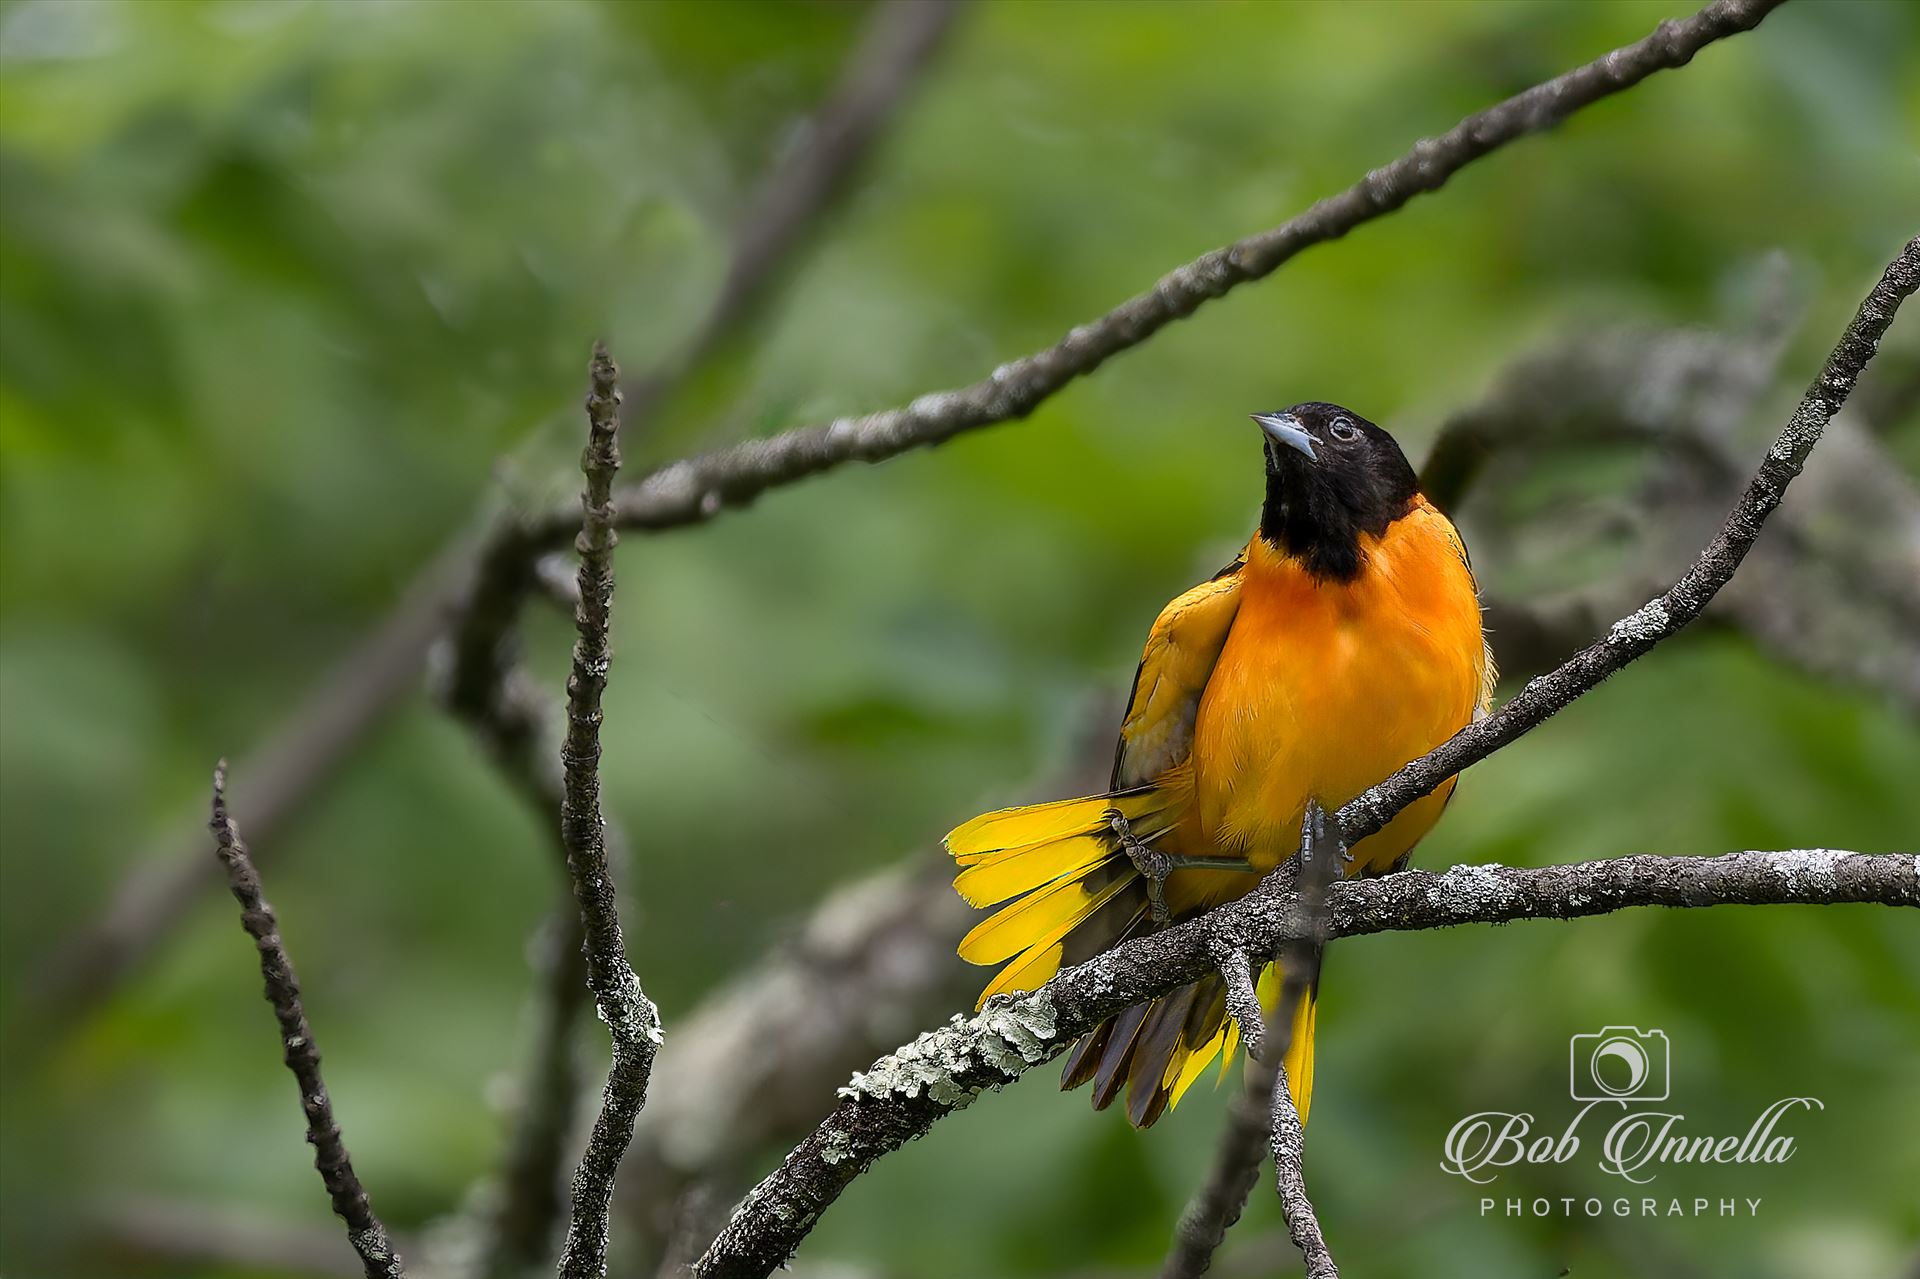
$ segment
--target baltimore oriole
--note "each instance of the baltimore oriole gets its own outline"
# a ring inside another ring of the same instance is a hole
[[[1124,844],[1130,839],[1166,856],[1172,868],[1161,887],[1165,913],[1175,921],[1240,896],[1297,848],[1309,798],[1332,810],[1485,713],[1496,678],[1466,548],[1452,523],[1420,493],[1415,473],[1391,434],[1345,408],[1311,401],[1253,419],[1262,427],[1267,486],[1258,529],[1232,565],[1169,603],[1150,631],[1120,732],[1110,791],[1104,794],[988,813],[950,832],[946,846],[961,866],[954,887],[975,908],[1012,900],[966,935],[958,954],[979,965],[1009,961],[980,997],[1036,988],[1057,971],[1155,923],[1148,883]],[[1094,1107],[1106,1108],[1126,1085],[1128,1118],[1144,1128],[1177,1101],[1216,1056],[1230,1063],[1239,1033],[1225,1013],[1225,984],[1215,975],[1121,1013],[1083,1038],[1068,1057],[1062,1087],[1094,1082]],[[1377,874],[1402,866],[1451,798],[1451,780],[1351,849],[1350,874]],[[1285,1063],[1300,1116],[1309,1113],[1316,991],[1298,1006]],[[1259,991],[1270,1007],[1279,995],[1278,972],[1267,967]]]

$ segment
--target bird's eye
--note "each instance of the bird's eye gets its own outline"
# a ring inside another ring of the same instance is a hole
[[[1350,419],[1342,417],[1335,420],[1329,428],[1329,437],[1336,441],[1344,443],[1352,441],[1358,437],[1360,433],[1357,427]]]

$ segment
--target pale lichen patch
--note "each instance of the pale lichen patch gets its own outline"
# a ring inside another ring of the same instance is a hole
[[[975,1064],[965,1023],[957,1014],[947,1026],[925,1033],[895,1053],[877,1060],[867,1071],[858,1073],[838,1091],[841,1097],[879,1100],[892,1096],[915,1098],[923,1095],[938,1104],[958,1109],[970,1103],[978,1090],[959,1081],[957,1076]]]
[[[880,1059],[837,1091],[844,1098],[926,1097],[940,1105],[958,1109],[970,1103],[985,1087],[964,1081],[984,1065],[1010,1080],[1046,1058],[1057,1027],[1057,1014],[1050,997],[1043,993],[1018,1000],[991,1004],[969,1022],[956,1015],[946,1026],[926,1033],[893,1054]]]
[[[1669,614],[1662,600],[1654,599],[1614,623],[1608,633],[1608,643],[1652,642],[1666,628],[1670,620]]]
[[[820,1155],[823,1161],[829,1164],[837,1164],[853,1157],[855,1153],[850,1135],[842,1130],[836,1129],[829,1133],[821,1148]]]
[[[1436,878],[1428,894],[1430,903],[1457,916],[1471,916],[1483,909],[1488,902],[1505,897],[1507,886],[1501,874],[1506,868],[1497,863],[1457,865]]]
[[[1825,849],[1794,849],[1769,853],[1768,860],[1770,868],[1780,875],[1793,891],[1831,893],[1837,886],[1836,865],[1845,854]]]
[[[983,1009],[976,1019],[980,1032],[980,1048],[983,1059],[1011,1079],[1046,1058],[1049,1043],[1057,1028],[1056,1014],[1050,996],[1043,991],[1023,1001]]]

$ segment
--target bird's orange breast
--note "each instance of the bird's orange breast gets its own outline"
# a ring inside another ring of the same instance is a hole
[[[1247,858],[1262,871],[1294,852],[1307,799],[1313,796],[1332,809],[1436,746],[1470,722],[1483,703],[1487,671],[1479,604],[1459,540],[1444,516],[1422,501],[1378,537],[1364,537],[1365,567],[1351,583],[1319,579],[1256,535],[1249,548],[1240,608],[1199,707],[1192,752],[1194,799],[1180,842]],[[1408,851],[1439,817],[1452,783],[1406,809],[1387,828],[1354,848],[1355,869],[1382,870]],[[1227,876],[1221,887],[1244,892],[1244,876]]]

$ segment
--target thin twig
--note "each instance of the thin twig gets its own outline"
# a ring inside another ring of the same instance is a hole
[[[970,1100],[978,1090],[1016,1076],[1098,1022],[1061,1018],[1062,997],[1089,971],[1102,975],[1108,986],[1086,1000],[1105,1016],[1201,975],[1193,960],[1209,961],[1218,934],[1250,953],[1273,949],[1287,932],[1270,933],[1262,946],[1228,921],[1274,902],[1264,882],[1254,893],[1185,925],[1140,938],[1055,977],[1036,993],[990,1004],[975,1019],[927,1036],[857,1079],[849,1097],[740,1206],[695,1271],[703,1279],[767,1273],[787,1257],[848,1183],[876,1159]],[[1334,819],[1349,845],[1381,829],[1394,815],[1454,774],[1511,742],[1691,621],[1729,578],[1871,357],[1901,302],[1920,285],[1920,239],[1907,244],[1870,293],[1723,527],[1689,571],[1665,595],[1617,622],[1603,639],[1549,675],[1534,680],[1512,701],[1342,807]],[[1169,944],[1182,937],[1186,964],[1167,957],[1131,982],[1116,979],[1131,964]],[[1333,889],[1336,904],[1351,887],[1343,883]],[[1909,892],[1914,867],[1903,865]]]
[[[620,463],[618,371],[604,347],[596,347],[591,366],[592,387],[586,401],[591,434],[581,462],[586,478],[581,531],[578,537],[580,602],[576,611],[577,637],[569,680],[567,728],[562,753],[564,780],[562,826],[568,869],[583,921],[588,985],[611,1035],[612,1061],[598,1116],[572,1183],[573,1210],[558,1270],[564,1279],[597,1279],[605,1273],[609,1210],[615,1174],[642,1106],[661,1034],[658,1014],[628,962],[609,868],[602,816],[599,774],[601,703],[611,659],[609,634],[614,584],[612,554],[617,538],[610,521],[609,494]]]
[[[1270,1093],[1271,1108],[1269,1122],[1276,1188],[1288,1226],[1289,1236],[1304,1258],[1307,1279],[1338,1279],[1338,1270],[1330,1254],[1305,1185],[1303,1167],[1304,1128],[1291,1096],[1284,1064],[1279,1066]]]
[[[230,890],[241,908],[241,923],[257,948],[266,995],[279,1026],[285,1064],[297,1081],[307,1125],[307,1140],[315,1148],[315,1163],[336,1214],[346,1223],[349,1242],[359,1256],[366,1279],[403,1279],[404,1269],[353,1168],[320,1071],[321,1057],[303,1009],[299,983],[279,932],[275,913],[265,900],[259,876],[227,808],[225,797],[226,761],[222,759],[214,771],[210,828],[217,842],[216,854],[225,868]]]
[[[1273,1061],[1265,1115],[1278,1193],[1291,1238],[1305,1260],[1308,1279],[1339,1279],[1306,1190],[1303,1171],[1304,1123],[1295,1106],[1285,1060],[1300,1001],[1318,990],[1320,972],[1331,931],[1330,891],[1348,873],[1349,847],[1338,824],[1316,800],[1308,801],[1297,862],[1294,920],[1281,946],[1282,988],[1269,1022],[1268,1038]],[[1238,1139],[1228,1138],[1230,1148]]]
[[[1280,1063],[1278,1053],[1249,1054],[1240,1089],[1229,1102],[1223,1129],[1207,1176],[1176,1222],[1172,1245],[1160,1271],[1161,1279],[1196,1279],[1209,1271],[1228,1230],[1238,1223],[1258,1178],[1259,1169],[1267,1154],[1270,1109]]]
[[[1226,987],[1225,1000],[1226,1013],[1238,1028],[1241,1043],[1249,1058],[1258,1059],[1264,1056],[1266,1020],[1257,995],[1254,965],[1245,951],[1223,941],[1217,948],[1214,957],[1220,975]]]
[[[803,138],[769,174],[737,229],[726,278],[703,318],[625,403],[623,412],[630,429],[643,426],[668,403],[680,385],[749,325],[807,232],[847,186],[937,48],[959,9],[958,0],[894,0],[877,10]],[[580,584],[556,555],[539,555],[528,565],[529,546],[517,520],[501,521],[483,548],[454,631],[444,702],[477,733],[509,777],[557,832],[561,782],[551,772],[543,745],[548,714],[538,697],[526,693],[516,626],[527,593],[537,589],[578,609]],[[555,1178],[571,1126],[574,1064],[568,1038],[584,1000],[579,914],[565,909],[544,929],[537,955],[534,1057],[522,1106],[517,1112],[499,1185],[489,1201],[486,1245],[479,1251],[487,1279],[506,1279],[545,1257],[561,1207]]]
[[[1162,1279],[1196,1279],[1207,1272],[1228,1230],[1240,1219],[1266,1153],[1276,1078],[1285,1081],[1284,1060],[1292,1041],[1295,1011],[1304,995],[1316,989],[1330,926],[1327,894],[1346,872],[1348,852],[1328,814],[1317,801],[1310,801],[1304,818],[1299,856],[1289,864],[1296,884],[1297,922],[1280,951],[1282,987],[1270,1014],[1254,998],[1244,951],[1216,942],[1216,963],[1229,988],[1228,1007],[1238,1026],[1249,1057],[1242,1093],[1231,1104],[1209,1173],[1176,1222],[1173,1241],[1161,1272]],[[1245,988],[1235,995],[1236,982]]]
[[[802,139],[765,179],[737,230],[727,276],[703,318],[622,405],[628,430],[643,428],[688,377],[750,325],[807,232],[847,186],[937,48],[959,9],[958,0],[892,0],[877,10]],[[560,555],[539,555],[527,569],[528,546],[516,521],[498,524],[483,550],[450,644],[444,703],[476,733],[510,780],[557,835],[560,827],[561,781],[546,746],[550,712],[521,669],[517,625],[526,592],[537,589],[577,610],[581,593],[576,573]],[[557,1176],[573,1117],[575,1064],[568,1036],[585,1000],[579,915],[569,902],[543,930],[537,949],[533,1060],[498,1185],[487,1201],[486,1241],[479,1252],[487,1279],[507,1279],[546,1259],[561,1207]]]

